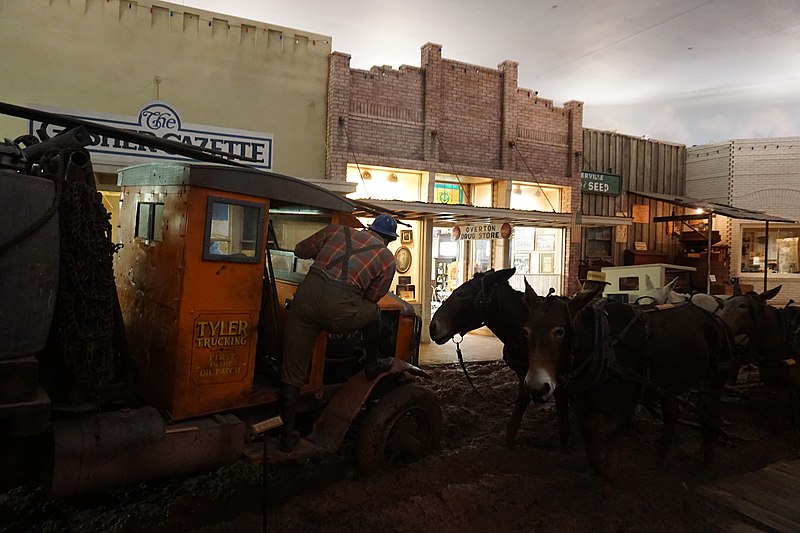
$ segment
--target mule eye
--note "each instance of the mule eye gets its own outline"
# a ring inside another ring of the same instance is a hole
[[[528,338],[531,334],[531,330],[527,327],[523,327],[523,333],[524,337]]]
[[[562,327],[558,327],[553,329],[553,337],[559,339],[565,336],[565,329]]]

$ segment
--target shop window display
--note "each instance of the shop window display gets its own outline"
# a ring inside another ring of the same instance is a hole
[[[768,245],[764,229],[742,227],[742,243],[741,272],[764,272],[766,268],[771,273],[800,273],[800,260],[797,246],[800,242],[800,229],[794,228],[770,228]]]

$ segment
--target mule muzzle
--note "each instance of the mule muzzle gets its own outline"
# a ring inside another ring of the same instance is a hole
[[[537,403],[545,403],[551,398],[555,389],[555,382],[547,373],[540,370],[536,371],[530,370],[526,376],[524,383],[531,400]]]

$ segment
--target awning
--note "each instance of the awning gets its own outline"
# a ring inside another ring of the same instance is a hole
[[[645,197],[692,209],[701,209],[706,213],[712,213],[726,216],[732,218],[753,220],[770,222],[797,223],[797,221],[772,215],[759,211],[744,209],[683,196],[629,190],[628,193]],[[659,217],[662,222],[671,217]]]
[[[430,220],[445,226],[496,223],[508,223],[516,226],[533,225],[544,227],[567,228],[573,223],[573,215],[569,213],[560,213],[492,207],[481,207],[465,205],[389,200],[366,200],[362,208],[355,211],[356,216],[374,216],[374,212],[368,208],[372,206],[377,207],[402,220]],[[583,226],[599,226],[632,225],[632,219],[628,217],[590,216],[584,215],[577,218],[574,222]],[[358,205],[360,200],[354,200]]]

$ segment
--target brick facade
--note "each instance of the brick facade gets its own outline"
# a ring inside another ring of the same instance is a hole
[[[382,66],[368,70],[350,69],[348,55],[336,52],[330,56],[327,137],[328,150],[326,179],[344,182],[348,165],[356,157],[359,164],[411,169],[428,172],[453,173],[497,180],[537,181],[542,184],[564,187],[561,211],[572,211],[580,206],[580,178],[582,146],[583,102],[571,101],[558,108],[532,90],[518,87],[518,63],[505,61],[493,69],[442,58],[441,45],[428,43],[421,48],[421,67],[402,66],[398,69]],[[573,269],[580,246],[571,243],[566,251],[564,274],[570,285],[564,288],[570,292],[577,289],[577,277]],[[505,206],[507,199],[498,197],[496,206]]]

